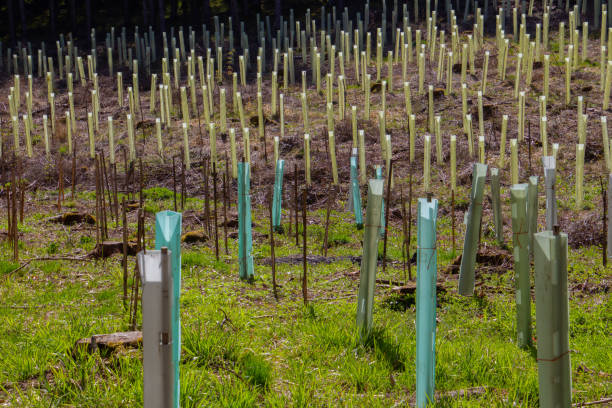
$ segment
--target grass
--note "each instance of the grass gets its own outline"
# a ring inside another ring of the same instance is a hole
[[[256,406],[386,406],[409,404],[415,390],[415,296],[397,296],[384,287],[377,288],[373,333],[360,343],[354,324],[358,280],[344,275],[359,268],[348,259],[309,265],[309,307],[304,307],[300,295],[301,265],[277,264],[280,298],[276,303],[271,292],[270,268],[256,261],[256,277],[252,285],[239,280],[236,260],[237,242],[230,238],[228,256],[221,245],[221,260],[215,260],[213,244],[185,247],[182,256],[183,278],[181,304],[182,325],[181,404],[186,407],[213,406],[251,407]],[[5,258],[0,261],[0,315],[4,323],[0,331],[0,351],[6,357],[0,370],[0,397],[16,406],[133,406],[142,402],[142,368],[139,350],[121,350],[109,356],[74,351],[74,342],[83,337],[128,329],[127,317],[121,302],[121,270],[118,257],[106,262],[37,261],[15,274],[10,273],[19,265]],[[438,321],[436,351],[436,390],[443,392],[479,386],[487,387],[484,394],[452,400],[440,399],[437,406],[538,406],[537,366],[533,350],[521,350],[516,346],[514,328],[513,271],[500,274],[483,275],[486,284],[500,290],[465,298],[457,295],[452,275],[446,291],[438,295]],[[570,297],[570,316],[574,401],[595,400],[609,393],[610,339],[606,334],[612,317],[610,297],[599,294]],[[332,211],[328,257],[360,255],[359,233],[342,212]],[[570,283],[609,279],[610,271],[596,263],[598,248],[591,247],[570,252]],[[24,245],[22,257],[64,253],[68,246],[62,239],[55,241],[40,239],[36,245]],[[450,263],[450,223],[442,216],[439,225],[439,269]],[[276,257],[300,254],[292,236],[277,234]],[[401,225],[394,225],[389,234],[389,257],[400,260]],[[95,244],[88,230],[71,231],[71,243],[85,251]],[[324,232],[320,226],[309,227],[312,253],[319,253]],[[268,239],[263,235],[255,243],[255,259],[269,257]],[[402,267],[392,263],[381,279],[403,279]],[[63,234],[58,227],[50,227],[47,238]],[[310,213],[311,219],[324,219],[324,210]],[[25,226],[39,222],[35,215],[25,219]],[[265,234],[268,226],[262,222],[254,231]],[[254,209],[256,216],[264,216],[264,209]],[[148,237],[152,236],[152,225],[147,225]],[[485,242],[494,238],[483,233]]]
[[[363,232],[355,229],[352,215],[340,210],[346,204],[339,201],[331,213],[327,253],[332,262],[309,263],[309,304],[305,306],[301,297],[302,264],[277,263],[278,302],[272,294],[271,268],[262,261],[270,256],[267,209],[253,207],[255,275],[253,283],[239,281],[237,260],[238,242],[230,237],[227,255],[221,240],[218,260],[211,241],[182,247],[181,317],[182,340],[180,401],[182,407],[373,407],[408,406],[415,398],[415,295],[398,295],[389,285],[379,284],[375,296],[373,332],[361,342],[355,328],[359,264],[353,260],[360,255]],[[0,370],[0,404],[28,407],[69,406],[129,407],[142,405],[142,350],[119,350],[109,355],[75,351],[74,344],[79,338],[129,329],[128,315],[122,304],[122,269],[119,255],[104,261],[36,261],[15,272],[20,264],[11,260],[12,248],[0,241]],[[440,393],[480,386],[486,392],[468,397],[437,399],[437,407],[539,406],[536,349],[518,349],[515,337],[514,273],[510,264],[507,269],[479,270],[482,286],[473,297],[457,296],[457,275],[445,275],[445,290],[438,293],[436,356],[436,388]],[[593,401],[610,395],[612,301],[608,292],[612,269],[601,265],[601,249],[594,245],[569,250],[570,320],[573,402]],[[92,226],[60,226],[46,221],[57,200],[57,191],[39,188],[29,194],[24,222],[19,225],[21,259],[85,255],[95,247],[96,235]],[[459,185],[455,195],[456,212],[456,247],[451,249],[451,224],[448,212],[447,165],[433,167],[432,181],[441,205],[438,218],[438,256],[439,276],[461,251],[464,227],[459,218],[469,205],[469,182]],[[559,211],[571,217],[583,214],[575,206],[573,144],[562,144],[558,164],[557,192]],[[377,269],[379,278],[396,282],[407,279],[401,263],[402,228],[398,220],[392,220],[388,238],[388,270]],[[147,248],[153,247],[154,227],[152,213],[174,207],[174,193],[166,187],[144,188]],[[583,208],[597,211],[601,192],[595,163],[586,163]],[[325,210],[309,211],[309,255],[320,255],[324,233]],[[275,235],[277,259],[300,256],[302,249],[288,233],[288,211],[283,212],[284,233]],[[71,210],[93,212],[95,191],[81,189],[63,205]],[[200,186],[196,187],[200,196],[187,197],[184,222],[192,228],[203,229],[191,215],[199,216],[203,205]],[[313,136],[325,122],[320,114],[323,97],[309,98]],[[404,107],[398,104],[388,111],[388,129],[405,128]],[[483,217],[482,245],[495,248],[492,220]],[[426,107],[413,91],[413,107],[420,116],[417,125],[419,135],[427,131],[418,109]],[[460,125],[448,110],[442,134],[455,133]],[[359,86],[348,83],[347,101],[361,106]],[[286,131],[301,134],[301,127],[299,117],[287,121]],[[135,238],[135,212],[128,213],[129,238]],[[509,220],[509,194],[503,185],[504,219]],[[359,126],[373,132],[377,121],[363,121],[359,113]],[[288,156],[301,159],[304,146],[299,142]],[[556,92],[551,92],[549,113],[559,108]],[[416,229],[413,217],[411,255],[416,250]],[[254,103],[245,97],[247,117],[254,111]],[[130,256],[128,268],[131,286],[135,259]],[[120,239],[121,230],[110,223],[113,239]],[[396,92],[388,97],[388,104],[402,93],[396,83]],[[414,196],[419,196],[420,181],[416,172]],[[509,64],[506,81],[513,79],[514,65]],[[588,60],[580,71],[595,73]],[[479,81],[468,80],[470,88],[479,88]],[[595,290],[580,290],[579,285],[590,284]],[[563,141],[551,131],[550,142]],[[0,229],[6,229],[5,216],[1,214]],[[491,85],[497,79],[490,70]],[[535,325],[535,304],[531,311]],[[54,165],[45,170],[54,174]],[[119,192],[119,202],[127,195]]]

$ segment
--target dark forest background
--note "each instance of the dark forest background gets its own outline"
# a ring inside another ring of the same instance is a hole
[[[362,11],[365,1],[321,0],[227,0],[56,0],[1,0],[0,5],[0,40],[9,45],[24,39],[32,41],[43,40],[55,40],[60,33],[72,32],[74,36],[87,37],[91,27],[105,32],[112,26],[119,27],[123,26],[130,27],[137,25],[144,27],[153,26],[158,33],[174,25],[193,26],[196,31],[203,23],[210,27],[210,21],[213,15],[232,16],[234,21],[244,21],[248,31],[254,24],[257,13],[273,16],[272,24],[277,22],[280,15],[288,15],[289,9],[293,8],[297,19],[310,7],[315,17],[321,6],[342,8],[349,7],[353,11],[358,9]]]

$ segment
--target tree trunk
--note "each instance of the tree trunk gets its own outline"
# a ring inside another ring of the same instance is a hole
[[[9,24],[10,40],[11,45],[14,45],[16,41],[15,27],[15,23],[13,9],[13,0],[8,0],[8,4],[7,7]]]
[[[158,28],[160,32],[159,34],[161,35],[161,32],[165,32],[165,0],[158,0]]]
[[[26,31],[27,27],[26,23],[25,6],[25,1],[23,0],[19,0],[20,15],[21,21],[21,31],[22,41],[26,42],[25,41],[26,37]]]
[[[50,18],[51,36],[54,40],[56,37],[56,10],[55,8],[56,4],[56,0],[50,0],[49,2]],[[9,0],[9,4],[11,1],[13,0]]]

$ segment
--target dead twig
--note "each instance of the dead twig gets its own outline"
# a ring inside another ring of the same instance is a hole
[[[228,316],[226,312],[222,309],[220,309],[224,316],[223,320],[219,323],[219,328],[224,328],[222,327],[226,324],[224,323],[228,323],[234,331],[239,331]]]
[[[571,406],[576,407],[580,407],[596,405],[609,403],[612,402],[612,397],[608,397],[595,401],[579,403],[575,403]]]

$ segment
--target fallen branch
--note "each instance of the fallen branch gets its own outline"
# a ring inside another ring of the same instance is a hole
[[[580,407],[596,405],[608,403],[612,402],[612,397],[608,397],[595,401],[579,403],[575,403],[571,406],[576,407]]]

